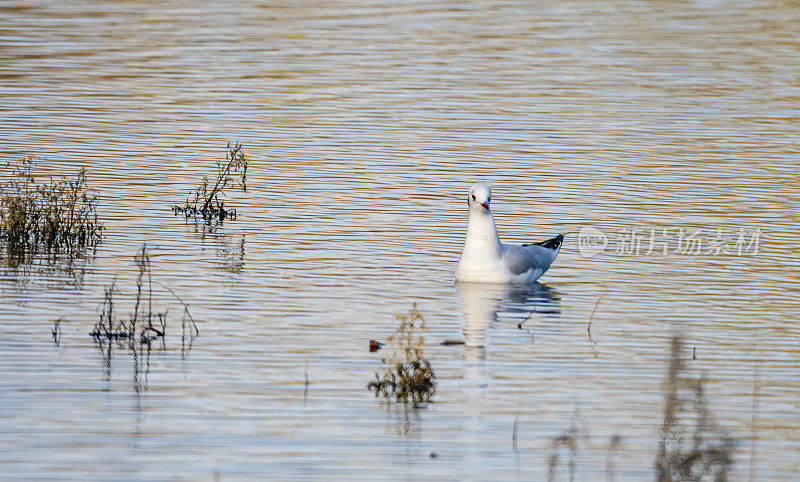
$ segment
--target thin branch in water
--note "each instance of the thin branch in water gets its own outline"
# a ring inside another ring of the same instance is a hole
[[[604,296],[605,296],[606,292],[603,292],[598,299],[592,312],[590,316],[589,321],[587,326],[587,330],[588,336],[591,341],[592,338],[591,334],[591,330],[592,320],[594,315],[600,302]]]
[[[53,329],[52,334],[53,341],[56,346],[60,346],[61,337],[62,333],[61,326],[61,322],[64,321],[62,317],[55,320]]]
[[[309,363],[309,359],[307,356],[305,359],[304,382],[304,406],[307,402],[309,389],[309,369],[308,371]]]
[[[192,316],[189,310],[189,306],[168,286],[162,282],[162,286],[164,286],[184,307],[184,313],[191,323],[193,328],[195,332],[195,336],[199,336],[199,330],[196,322]]]
[[[526,317],[524,320],[517,324],[517,328],[520,329],[522,329],[522,325],[530,319],[535,312],[536,307],[535,303],[534,305],[530,312]]]

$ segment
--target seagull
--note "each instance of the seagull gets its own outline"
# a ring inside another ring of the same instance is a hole
[[[559,253],[563,240],[563,234],[541,242],[518,245],[504,244],[500,241],[494,219],[489,206],[491,199],[491,188],[485,184],[479,183],[472,186],[468,194],[469,218],[465,244],[455,275],[458,282],[507,283],[533,283],[548,269]]]

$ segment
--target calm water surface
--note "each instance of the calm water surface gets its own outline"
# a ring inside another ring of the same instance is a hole
[[[643,480],[655,478],[673,335],[683,336],[681,398],[693,399],[689,381],[703,377],[703,396],[693,414],[709,413],[708,440],[732,439],[730,477],[737,480],[796,480],[800,471],[800,396],[798,243],[800,131],[800,7],[789,1],[600,2],[348,3],[166,2],[21,2],[0,5],[0,127],[3,160],[36,153],[45,173],[66,174],[85,166],[108,230],[95,255],[72,263],[36,259],[18,266],[4,254],[0,266],[0,477],[129,479],[270,478]],[[453,276],[466,226],[466,189],[478,179],[494,186],[493,208],[504,241],[523,242],[571,232],[554,267],[529,289],[454,286]],[[100,351],[89,336],[104,289],[116,276],[123,315],[132,303],[136,274],[132,256],[144,241],[152,248],[155,303],[177,323],[181,306],[163,286],[168,285],[190,305],[201,332],[188,353],[176,326],[151,352]],[[425,349],[438,379],[432,402],[417,409],[383,403],[366,389],[387,352],[369,353],[369,339],[386,340],[415,301],[426,319]],[[251,158],[248,193],[228,197],[242,217],[210,231],[169,212],[237,138]],[[719,229],[732,241],[738,232],[760,233],[758,251],[727,254],[709,249]],[[610,241],[596,256],[581,255],[577,232],[586,227],[598,228]],[[681,235],[699,230],[700,249],[680,250]],[[641,250],[630,249],[631,229],[643,236]],[[57,345],[51,333],[57,318],[63,319]],[[465,340],[466,346],[440,346],[443,340]]]

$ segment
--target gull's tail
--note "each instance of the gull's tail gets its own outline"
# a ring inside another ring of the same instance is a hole
[[[544,241],[533,243],[524,244],[521,246],[533,246],[531,245],[540,246],[546,248],[558,253],[563,242],[564,236],[562,233],[552,238]]]

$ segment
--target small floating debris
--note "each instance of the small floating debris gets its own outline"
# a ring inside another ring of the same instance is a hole
[[[454,346],[465,345],[465,342],[462,340],[445,340],[441,342],[440,343],[441,346]]]
[[[379,350],[386,344],[375,340],[370,340],[369,343],[369,350],[370,352],[374,352]]]

